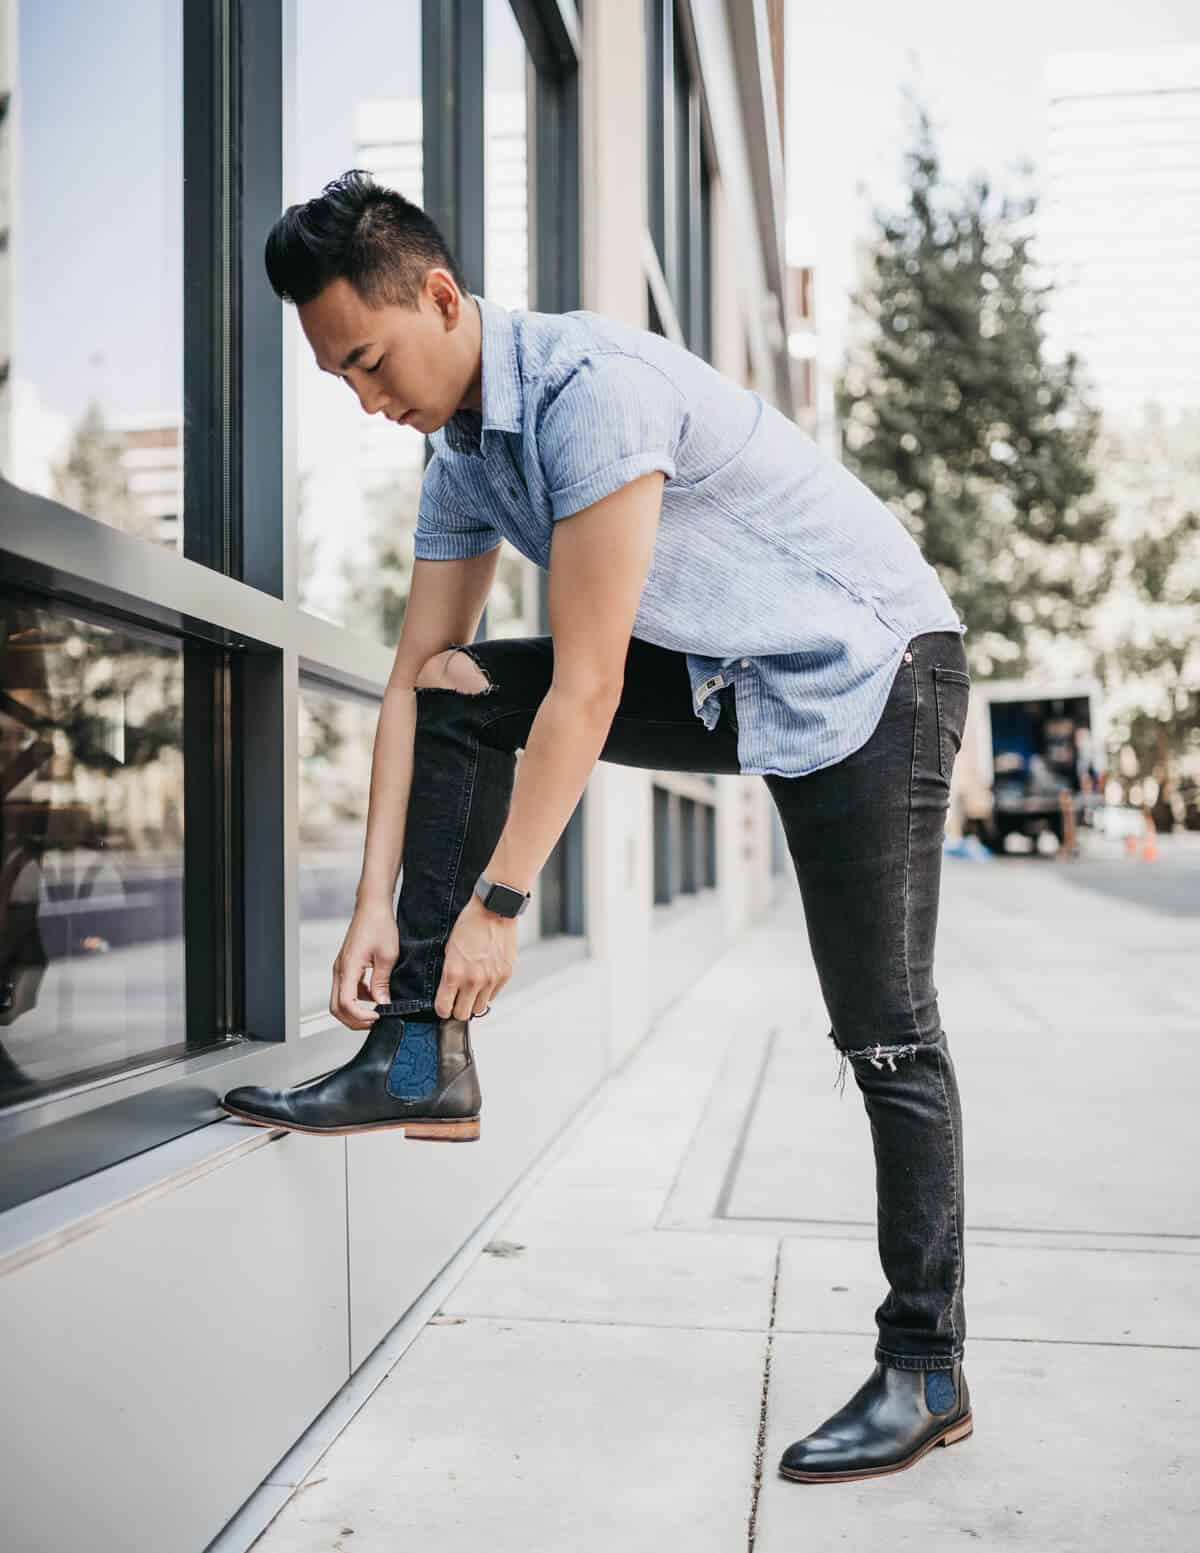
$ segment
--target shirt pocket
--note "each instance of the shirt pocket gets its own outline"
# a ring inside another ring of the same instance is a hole
[[[933,667],[934,693],[937,719],[939,770],[942,777],[949,781],[956,756],[961,747],[969,701],[970,677],[967,672],[936,664]]]

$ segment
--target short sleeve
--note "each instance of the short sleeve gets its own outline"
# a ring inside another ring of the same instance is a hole
[[[503,536],[498,528],[483,515],[469,516],[454,505],[454,494],[440,456],[436,453],[427,466],[423,476],[414,541],[414,557],[421,559],[461,559],[487,552],[500,544]]]
[[[684,396],[667,375],[653,364],[635,356],[613,352],[585,359],[574,369],[539,414],[538,452],[546,482],[552,518],[557,521],[597,501],[649,471],[660,470],[669,478],[675,476],[677,453],[689,420]]]

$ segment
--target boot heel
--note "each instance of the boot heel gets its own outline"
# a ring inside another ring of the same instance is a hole
[[[413,1122],[404,1126],[404,1137],[431,1141],[476,1141],[480,1135],[480,1119],[476,1117],[456,1120]]]
[[[941,1445],[948,1445],[968,1436],[973,1432],[973,1418],[970,1414],[962,1419],[937,1442]]]

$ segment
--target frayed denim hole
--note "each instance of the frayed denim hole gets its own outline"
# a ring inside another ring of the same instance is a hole
[[[497,688],[490,674],[473,649],[465,644],[457,644],[452,650],[464,653],[477,666],[485,681],[485,688],[474,692],[459,692],[465,694],[486,695]]]
[[[455,644],[445,651],[451,655],[455,652],[461,652],[468,656],[479,670],[485,682],[484,687],[477,689],[465,689],[455,684],[439,685],[424,685],[417,683],[412,688],[418,698],[431,693],[443,695],[448,694],[473,698],[494,692],[497,688],[487,669],[474,652],[464,644]]]

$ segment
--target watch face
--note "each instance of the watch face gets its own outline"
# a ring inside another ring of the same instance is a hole
[[[528,903],[529,896],[515,888],[496,881],[487,884],[486,889],[477,883],[477,891],[487,908],[498,914],[512,917],[520,914]]]
[[[486,903],[488,908],[502,915],[511,916],[516,915],[517,903],[514,899],[516,892],[501,884],[495,882],[488,892]]]

